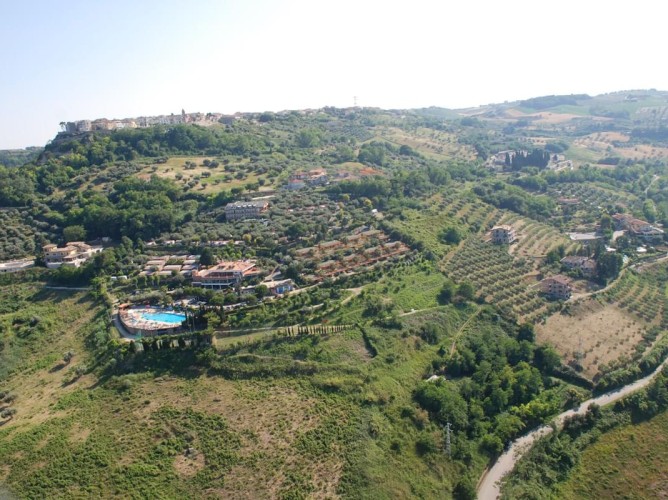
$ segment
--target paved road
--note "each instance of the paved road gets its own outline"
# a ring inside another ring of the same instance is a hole
[[[485,472],[478,485],[477,492],[479,500],[497,500],[500,496],[500,488],[499,481],[512,470],[517,462],[531,447],[536,440],[552,432],[552,428],[546,425],[538,428],[515,440],[507,451],[501,455],[491,468]],[[661,369],[668,364],[668,357],[656,370],[649,375],[635,382],[616,390],[583,402],[578,409],[565,411],[552,421],[560,427],[566,418],[579,414],[584,414],[592,403],[601,406],[612,403],[648,385]]]

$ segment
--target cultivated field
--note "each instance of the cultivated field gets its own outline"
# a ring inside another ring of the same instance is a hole
[[[437,130],[419,127],[413,130],[409,133],[399,128],[390,127],[380,129],[379,137],[398,146],[405,144],[422,153],[427,156],[439,159],[446,159],[451,160],[453,157],[464,160],[475,160],[476,156],[475,150],[470,146],[459,143],[457,136],[453,134]]]
[[[429,208],[420,210],[412,209],[404,209],[401,216],[392,220],[391,224],[401,232],[410,236],[423,244],[425,249],[429,250],[439,257],[443,257],[453,250],[453,245],[445,243],[442,236],[444,230],[449,227],[459,227],[464,233],[467,229],[474,234],[493,226],[502,215],[501,211],[488,204],[477,200],[473,200],[459,194],[454,193],[448,196],[436,195],[429,200]]]
[[[628,135],[616,132],[599,132],[576,139],[573,144],[578,147],[584,148],[602,156],[617,156],[636,160],[651,159],[665,159],[668,155],[668,148],[643,144],[627,144],[630,139]]]
[[[577,244],[571,241],[568,237],[551,226],[526,218],[511,213],[507,213],[500,219],[499,224],[508,224],[513,226],[517,233],[517,242],[509,246],[509,252],[517,258],[524,259],[531,263],[534,268],[537,268],[541,262],[550,251],[562,246],[569,252],[576,249]]]
[[[613,305],[605,306],[593,299],[585,299],[569,308],[570,314],[561,313],[550,316],[545,323],[536,326],[537,338],[539,342],[552,344],[563,357],[565,363],[577,361],[583,368],[583,374],[591,378],[599,372],[600,366],[625,356],[630,357],[636,346],[642,339],[642,334],[645,329],[643,324],[621,309]]]
[[[536,326],[539,341],[553,344],[566,361],[575,362],[576,358],[587,376],[591,377],[616,365],[623,365],[634,359],[660,338],[668,327],[668,302],[663,274],[655,269],[651,272],[636,273],[627,269],[611,287],[590,297],[573,301],[566,309],[566,314],[558,314],[551,317],[542,325]]]

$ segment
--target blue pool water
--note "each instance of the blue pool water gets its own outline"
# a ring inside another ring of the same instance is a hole
[[[146,312],[141,314],[142,317],[147,320],[160,322],[174,324],[181,324],[186,318],[185,314],[173,312]]]

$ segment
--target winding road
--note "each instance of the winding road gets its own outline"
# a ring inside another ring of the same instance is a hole
[[[500,456],[490,469],[484,473],[478,485],[477,492],[479,500],[497,500],[500,496],[500,480],[513,469],[515,465],[522,456],[527,453],[536,440],[552,432],[552,426],[544,425],[513,441],[509,449]],[[645,377],[619,389],[585,401],[576,409],[566,411],[557,416],[552,422],[560,427],[566,418],[571,417],[577,414],[581,415],[585,413],[591,404],[602,406],[612,403],[634,392],[647,386],[653,379],[668,363],[667,357],[655,371]]]

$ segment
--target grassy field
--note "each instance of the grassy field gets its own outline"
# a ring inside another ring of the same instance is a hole
[[[665,465],[668,461],[668,412],[664,412],[649,421],[636,425],[627,425],[605,434],[594,444],[585,450],[579,464],[570,475],[568,480],[560,487],[559,498],[570,499],[593,498],[619,498],[648,499],[666,498],[668,494],[668,469]]]
[[[339,323],[348,324],[355,323],[363,319],[362,315],[367,298],[373,296],[379,296],[394,308],[399,315],[438,307],[437,295],[447,280],[444,275],[436,270],[428,263],[414,264],[402,263],[389,270],[379,281],[364,286],[360,294],[352,298],[335,316]]]
[[[153,175],[171,179],[198,192],[209,194],[224,189],[228,190],[237,187],[244,188],[246,184],[258,182],[260,179],[264,179],[265,185],[262,189],[269,189],[272,185],[272,180],[268,177],[248,170],[248,159],[232,162],[226,166],[221,163],[217,168],[207,167],[202,163],[206,160],[213,161],[217,159],[213,157],[176,156],[168,158],[166,163],[148,165],[136,175],[146,179]],[[195,168],[188,167],[187,162],[195,163]]]
[[[69,498],[92,497],[155,498],[210,497],[243,498],[332,498],[340,495],[357,498],[433,498],[447,495],[462,472],[456,464],[442,459],[442,453],[424,455],[415,447],[418,440],[442,441],[442,430],[431,424],[414,424],[406,415],[414,411],[413,390],[424,377],[440,346],[426,344],[414,335],[367,326],[375,351],[370,351],[359,329],[328,335],[273,340],[245,347],[226,355],[218,369],[199,369],[194,351],[159,351],[139,354],[121,362],[115,376],[101,376],[92,347],[106,316],[85,292],[45,292],[40,285],[20,284],[0,288],[2,341],[13,340],[2,352],[3,367],[10,366],[0,378],[0,389],[16,393],[14,418],[0,422],[0,484],[22,498]],[[445,325],[443,340],[447,345],[474,309],[449,306],[431,310],[443,275],[413,265],[368,287],[374,293],[385,290],[398,309],[428,308],[404,318],[410,330],[429,320]],[[22,318],[39,317],[24,343],[15,340],[26,332]],[[63,351],[72,349],[77,353],[68,367],[61,360]],[[86,364],[86,373],[78,378],[72,376],[71,366]],[[485,465],[475,451],[471,457],[477,472]],[[356,297],[343,308],[359,309]]]

